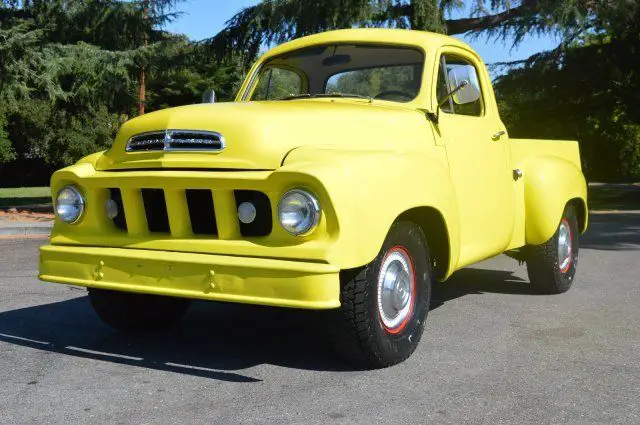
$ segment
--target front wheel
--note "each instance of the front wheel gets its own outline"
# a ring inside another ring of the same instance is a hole
[[[573,283],[577,267],[579,246],[579,228],[575,208],[569,204],[566,209],[555,233],[551,239],[542,245],[528,247],[527,260],[527,269],[529,278],[532,285],[537,292],[551,294],[559,294],[568,291]]]
[[[331,333],[334,345],[339,354],[359,367],[370,368],[382,368],[402,362],[412,354],[420,341],[429,307],[432,281],[428,247],[425,237],[420,227],[410,222],[398,222],[393,225],[378,256],[366,266],[357,270],[343,272],[341,278],[341,308],[334,312],[335,316]]]
[[[190,304],[189,300],[160,296],[113,291],[94,288],[89,288],[89,297],[94,310],[103,322],[112,327],[119,330],[133,332],[140,332],[159,331],[167,329],[182,319],[186,313]]]

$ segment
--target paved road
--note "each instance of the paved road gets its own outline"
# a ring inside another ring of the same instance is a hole
[[[112,331],[97,321],[83,291],[36,281],[38,240],[0,241],[0,423],[190,424],[259,423],[358,423],[543,424],[640,423],[640,215],[634,214],[594,215],[590,232],[584,239],[576,285],[569,293],[559,296],[538,296],[530,293],[524,267],[502,256],[459,273],[445,287],[438,289],[421,347],[408,362],[383,371],[349,371],[331,356],[318,332],[316,316],[289,311],[200,303],[195,305],[179,328],[166,335],[131,337]]]

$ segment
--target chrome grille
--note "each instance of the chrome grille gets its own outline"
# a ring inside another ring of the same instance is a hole
[[[127,142],[126,151],[146,151],[163,150],[165,145],[165,132],[154,132],[152,133],[145,133],[134,136]]]
[[[127,143],[126,148],[126,152],[155,151],[176,151],[187,152],[191,151],[218,152],[222,151],[225,147],[225,142],[224,138],[220,133],[208,131],[184,130],[166,130],[164,131],[152,132],[139,134],[131,137]]]

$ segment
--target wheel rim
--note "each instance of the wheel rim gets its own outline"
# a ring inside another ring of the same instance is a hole
[[[396,246],[388,251],[381,264],[378,280],[378,309],[381,322],[387,332],[395,334],[400,332],[405,328],[411,317],[415,302],[416,290],[415,271],[412,259],[408,251],[404,247]]]
[[[567,219],[563,219],[560,225],[558,233],[558,262],[561,273],[566,273],[570,269],[573,251],[573,239],[570,225]]]

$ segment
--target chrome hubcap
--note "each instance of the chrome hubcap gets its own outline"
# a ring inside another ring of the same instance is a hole
[[[393,330],[401,328],[411,313],[412,307],[412,301],[414,294],[414,281],[415,277],[410,257],[404,249],[398,248],[393,248],[384,259],[381,265],[378,281],[378,308],[380,317],[384,326],[390,330]]]
[[[569,223],[565,220],[563,220],[560,225],[558,235],[558,261],[559,267],[562,272],[565,272],[569,269],[572,257],[572,236],[570,227]]]

